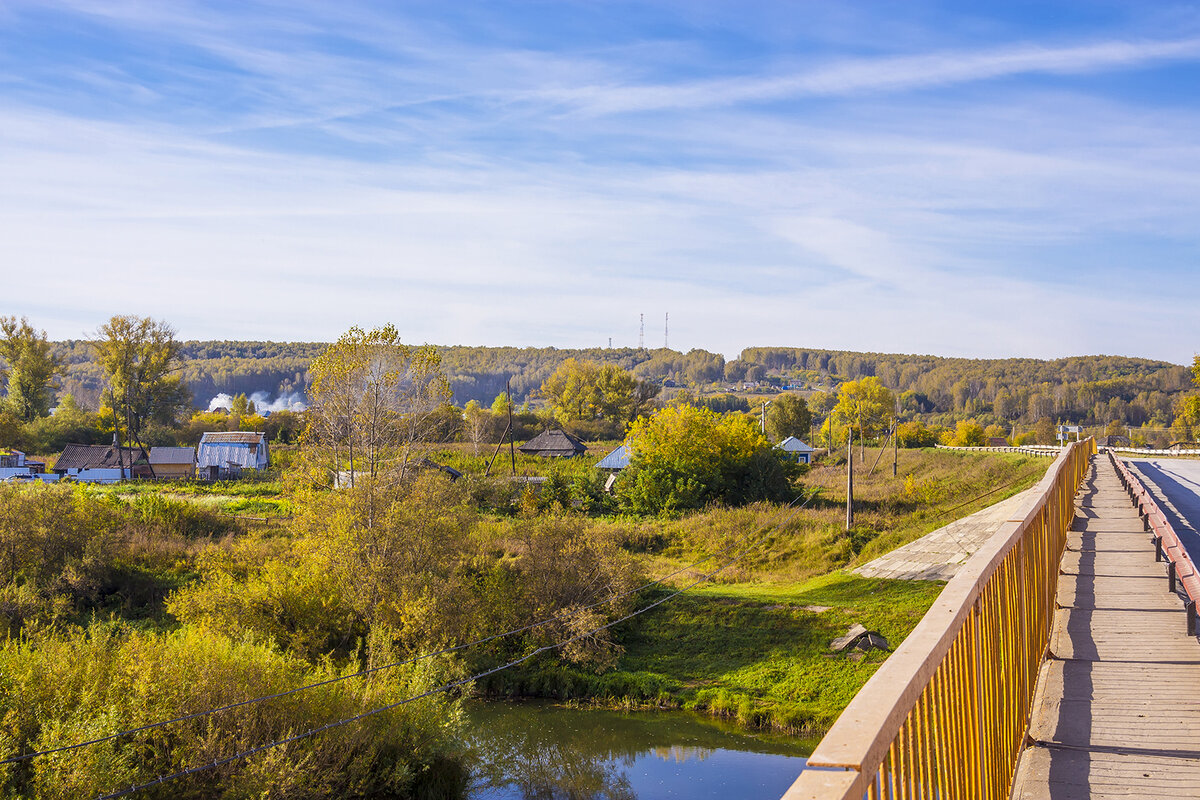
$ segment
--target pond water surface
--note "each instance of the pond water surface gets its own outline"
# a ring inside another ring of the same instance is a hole
[[[796,779],[814,742],[778,735],[753,733],[681,712],[625,712],[569,708],[541,702],[505,703],[475,703],[468,707],[467,761],[472,773],[470,800],[512,800],[530,798],[541,800],[639,800],[734,798],[776,800]]]

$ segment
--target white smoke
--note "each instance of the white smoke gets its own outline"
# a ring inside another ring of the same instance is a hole
[[[257,414],[265,414],[280,411],[303,411],[307,409],[307,405],[302,394],[298,392],[285,393],[272,400],[269,394],[263,391],[256,391],[249,396],[254,405]],[[211,399],[207,410],[211,412],[220,409],[231,410],[233,398],[229,393],[219,393]]]
[[[307,405],[302,394],[298,392],[285,393],[280,395],[272,401],[266,392],[258,391],[249,396],[255,405],[257,413],[284,411],[303,411],[307,409]]]
[[[223,407],[227,411],[232,409],[232,396],[226,393],[219,393],[210,400],[207,411],[212,412]]]

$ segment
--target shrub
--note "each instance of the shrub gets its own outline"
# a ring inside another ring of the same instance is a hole
[[[121,625],[94,625],[90,632],[32,635],[0,644],[0,743],[5,753],[53,748],[354,672],[362,667],[357,658],[340,672],[327,663],[315,668],[251,640],[235,640],[193,627],[168,634],[140,633]],[[219,759],[404,699],[446,680],[445,664],[425,663],[313,689],[15,765],[0,774],[4,795],[49,798],[89,797]],[[446,744],[459,719],[455,703],[436,696],[173,781],[167,790],[174,798],[409,796]]]
[[[772,447],[751,421],[742,416],[721,416],[709,410],[686,405],[665,408],[648,419],[642,417],[631,428],[625,445],[631,452],[631,464],[621,474],[619,481],[622,504],[633,513],[654,514],[700,508],[714,502],[739,505],[759,500],[783,500],[791,493],[791,479],[796,473],[795,464],[782,452]]]

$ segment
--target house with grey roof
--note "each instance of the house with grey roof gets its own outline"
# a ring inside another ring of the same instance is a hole
[[[562,430],[549,430],[543,432],[518,448],[524,454],[548,458],[567,458],[585,454],[588,449],[581,440]]]
[[[259,432],[229,431],[225,432],[207,432],[202,435],[196,458],[198,474],[203,479],[214,480],[237,479],[245,470],[260,471],[267,469],[269,465],[269,451],[266,433]]]
[[[811,463],[812,454],[816,450],[794,436],[789,436],[775,447],[786,452],[799,463],[807,464]]]

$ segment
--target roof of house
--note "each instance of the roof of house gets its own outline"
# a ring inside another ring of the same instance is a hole
[[[561,430],[545,431],[518,448],[522,453],[546,457],[567,457],[579,455],[587,451],[587,447],[579,439]]]
[[[629,452],[625,445],[621,445],[607,455],[596,464],[596,467],[602,469],[619,470],[623,469],[629,465],[631,457]]]
[[[109,445],[92,445],[68,444],[55,463],[54,470],[111,468],[128,467],[140,460],[146,460],[147,456],[142,448],[125,447],[119,448]]]
[[[202,435],[201,445],[212,443],[217,444],[257,444],[266,441],[266,434],[259,432],[231,431],[233,432],[207,432]]]
[[[195,449],[191,447],[164,447],[152,447],[149,458],[151,465],[161,465],[174,464],[195,465]]]
[[[814,452],[813,448],[802,441],[792,436],[789,436],[776,446],[787,452],[797,452],[801,453],[808,452]]]
[[[225,442],[209,443],[202,442],[197,455],[197,464],[202,469],[212,467],[224,468],[239,467],[258,469],[260,461],[257,447],[252,447],[245,443],[229,443]]]

